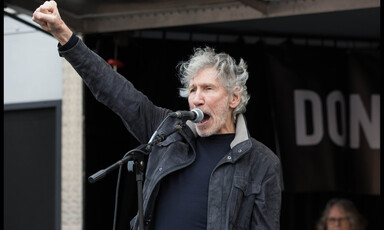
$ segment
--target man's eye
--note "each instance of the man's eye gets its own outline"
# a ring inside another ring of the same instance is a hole
[[[190,93],[195,92],[197,90],[193,89],[190,89]]]

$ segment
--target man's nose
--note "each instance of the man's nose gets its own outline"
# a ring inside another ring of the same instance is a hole
[[[197,90],[193,96],[193,98],[192,102],[196,108],[197,107],[200,106],[204,104],[204,97],[200,90]]]

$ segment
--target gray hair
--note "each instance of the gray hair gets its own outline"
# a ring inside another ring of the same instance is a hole
[[[225,53],[215,53],[215,49],[208,47],[204,48],[196,48],[188,61],[178,64],[180,81],[183,87],[179,91],[181,97],[187,98],[189,95],[189,86],[190,80],[196,76],[200,70],[210,67],[215,67],[219,79],[229,94],[242,94],[239,105],[233,110],[233,116],[236,121],[237,114],[245,113],[247,104],[250,97],[247,91],[246,82],[248,78],[247,65],[242,58],[238,65],[232,57]]]
[[[366,221],[364,217],[359,213],[356,207],[353,202],[347,199],[331,199],[326,205],[321,217],[318,221],[316,226],[317,230],[326,230],[327,228],[326,221],[332,207],[337,206],[344,210],[350,222],[351,226],[351,230],[365,230],[366,225]]]

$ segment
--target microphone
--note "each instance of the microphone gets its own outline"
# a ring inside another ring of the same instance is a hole
[[[202,121],[204,117],[204,115],[202,111],[200,109],[196,108],[189,111],[178,111],[171,114],[170,116],[173,117],[180,119],[190,120],[195,123],[198,123]]]

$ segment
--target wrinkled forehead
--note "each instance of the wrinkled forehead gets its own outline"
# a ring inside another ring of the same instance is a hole
[[[189,83],[189,87],[193,86],[210,84],[221,85],[222,85],[220,78],[216,69],[212,67],[209,67],[202,69],[190,79]]]

